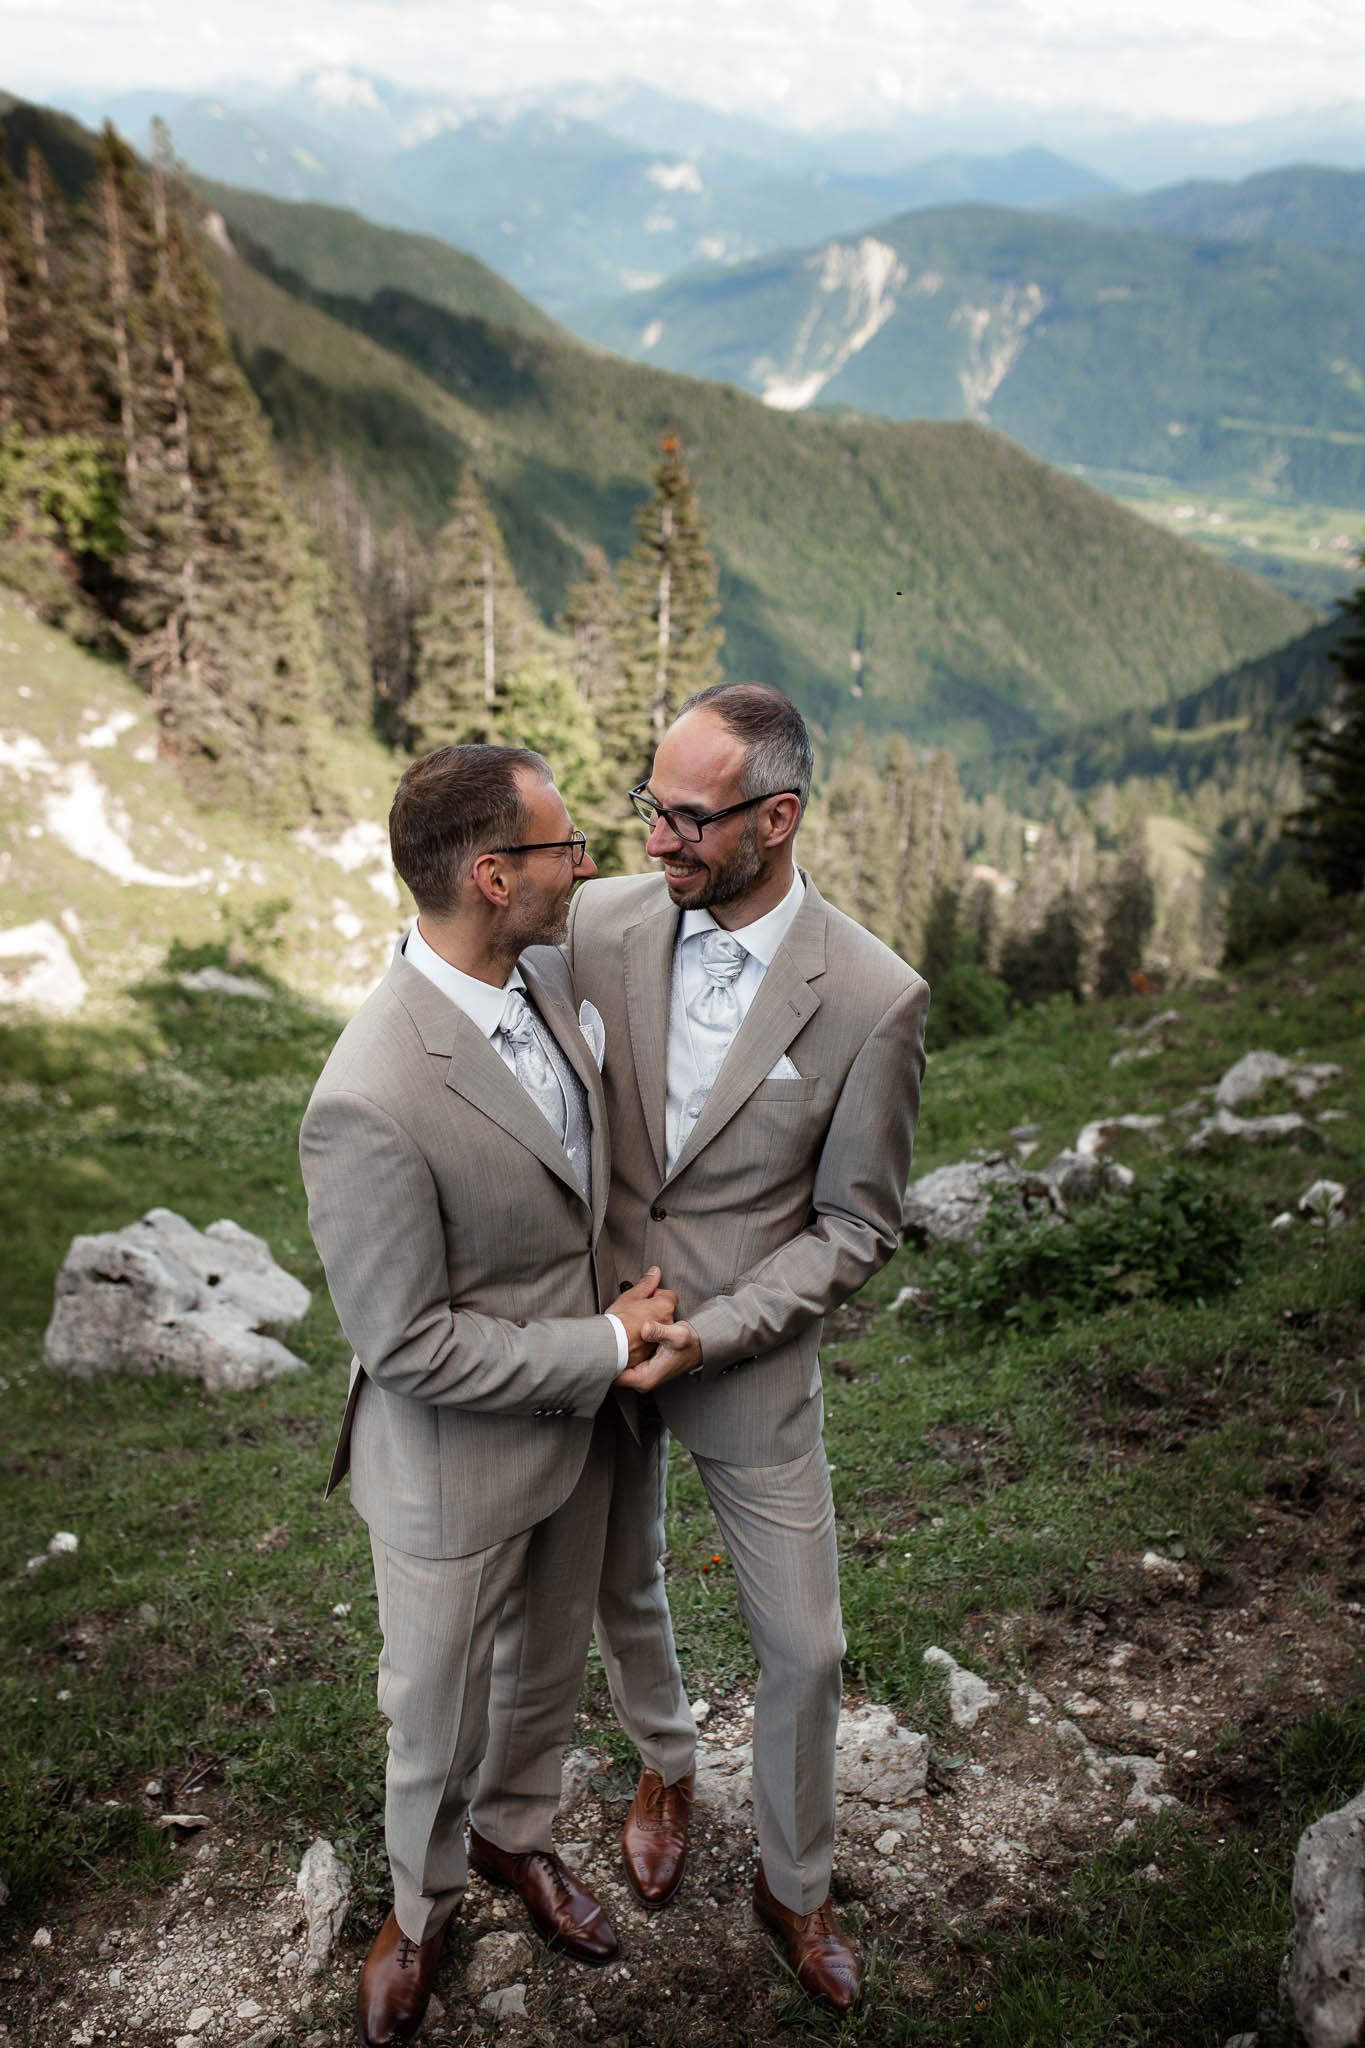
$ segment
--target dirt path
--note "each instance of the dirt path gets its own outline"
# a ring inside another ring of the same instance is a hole
[[[1213,1838],[1274,1804],[1266,1757],[1275,1732],[1347,1692],[1362,1645],[1362,1603],[1338,1598],[1325,1613],[1294,1593],[1293,1559],[1310,1530],[1314,1555],[1357,1556],[1361,1532],[1353,1502],[1297,1498],[1271,1508],[1234,1574],[1213,1582],[1178,1561],[1115,1560],[1120,1597],[1087,1611],[981,1626],[978,1667],[987,1673],[1027,1669],[1030,1682],[990,1678],[996,1696],[975,1721],[932,1745],[900,1739],[902,1762],[918,1761],[923,1790],[885,1805],[858,1796],[856,1765],[844,1769],[836,1891],[846,1922],[875,1954],[868,2015],[935,1997],[933,1962],[955,1930],[1007,1925],[1058,1895],[1077,1859],[1175,1799],[1189,1825]],[[792,1994],[748,1908],[754,1850],[744,1792],[752,1704],[741,1695],[713,1705],[702,1729],[705,1766],[690,1876],[677,1903],[663,1915],[645,1915],[621,1878],[615,1844],[627,1800],[591,1788],[559,1825],[560,1848],[602,1898],[623,1942],[620,1962],[594,1972],[511,1938],[478,1949],[476,1993],[466,1977],[477,1942],[521,1932],[520,1908],[475,1879],[455,1923],[423,2040],[435,2047],[496,2035],[510,2048],[526,2042],[763,2043],[789,2038]],[[186,1839],[184,1876],[160,1899],[101,1901],[58,1917],[0,1961],[0,2040],[9,2048],[211,2048],[312,2048],[353,2039],[350,1999],[369,1929],[355,1925],[320,1981],[301,1978],[304,1929],[294,1888],[223,1824]]]

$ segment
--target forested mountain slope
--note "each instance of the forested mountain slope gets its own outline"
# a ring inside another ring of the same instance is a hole
[[[650,363],[734,382],[776,407],[847,406],[889,417],[970,418],[995,425],[1051,462],[1145,473],[1204,488],[1216,482],[1345,504],[1365,491],[1365,250],[1322,251],[1280,243],[1196,242],[1054,216],[968,205],[902,215],[870,231],[724,270],[712,266],[572,318],[576,331]]]
[[[288,457],[334,447],[378,506],[405,511],[422,530],[435,524],[463,460],[472,459],[493,498],[519,576],[547,615],[556,612],[591,543],[623,554],[660,432],[675,425],[687,449],[720,565],[727,669],[780,683],[828,728],[859,721],[970,749],[1012,735],[1055,730],[1102,711],[1162,703],[1303,629],[1305,608],[1157,531],[993,433],[975,426],[782,416],[731,389],[638,368],[568,342],[509,334],[396,293],[312,304],[225,255],[217,263],[227,325]],[[851,695],[850,653],[862,634],[862,697]]]

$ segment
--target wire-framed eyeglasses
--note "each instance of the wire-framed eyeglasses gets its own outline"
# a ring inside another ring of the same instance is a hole
[[[488,850],[494,853],[511,854],[542,850],[569,851],[574,867],[581,865],[587,849],[587,835],[581,830],[573,832],[567,839],[553,842],[538,842],[498,846]]]
[[[648,792],[647,785],[642,783],[629,791],[628,796],[638,816],[652,828],[655,822],[661,819],[672,833],[681,840],[694,843],[700,841],[706,828],[725,818],[780,796],[800,794],[792,789],[763,793],[705,815],[665,808]]]

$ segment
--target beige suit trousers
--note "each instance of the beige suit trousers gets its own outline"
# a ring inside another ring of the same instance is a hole
[[[834,1771],[844,1652],[832,1492],[823,1443],[786,1464],[741,1467],[706,1457],[695,1457],[735,1577],[738,1600],[759,1669],[753,1726],[755,1822],[764,1871],[774,1895],[793,1912],[811,1912],[829,1896],[834,1842]],[[691,1765],[695,1733],[675,1653],[661,1567],[666,1432],[642,1446],[620,1442],[598,1603],[597,1634],[616,1714],[648,1766],[672,1783]],[[647,1549],[656,1568],[642,1572],[639,1555]]]
[[[424,1942],[448,1920],[467,1882],[465,1819],[489,1742],[490,1706],[500,1748],[491,1765],[501,1773],[509,1745],[526,1762],[512,1772],[508,1802],[487,1801],[474,1812],[479,1832],[513,1853],[551,1848],[563,1750],[570,1735],[590,1634],[613,1461],[614,1407],[596,1423],[584,1469],[566,1501],[542,1522],[482,1551],[456,1558],[416,1558],[371,1536],[383,1647],[379,1666],[378,1705],[389,1719],[385,1830],[398,1924],[411,1941]],[[543,1660],[523,1653],[539,1639],[521,1626],[526,1609],[545,1619],[552,1653]]]

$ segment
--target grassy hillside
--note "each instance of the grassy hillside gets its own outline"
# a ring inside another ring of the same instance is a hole
[[[546,614],[554,614],[592,541],[618,556],[628,550],[659,432],[672,423],[681,430],[719,561],[730,672],[780,683],[828,729],[863,721],[969,749],[1010,735],[1057,729],[1088,713],[1165,701],[1301,630],[1309,615],[1286,597],[1220,567],[982,428],[777,415],[734,390],[629,366],[565,340],[509,335],[398,293],[311,303],[226,256],[217,263],[227,324],[288,456],[336,448],[380,510],[403,508],[427,531],[437,523],[461,461],[471,458],[492,492],[519,573]],[[867,655],[862,698],[850,694],[848,652],[861,626]]]
[[[0,863],[6,931],[32,928],[22,951],[0,953],[0,1001],[45,961],[69,964],[102,1014],[120,990],[165,959],[168,946],[244,948],[287,969],[291,985],[346,1012],[384,972],[401,922],[399,899],[388,862],[385,823],[395,775],[391,759],[377,742],[335,733],[328,742],[328,770],[351,826],[305,842],[295,835],[268,831],[231,810],[195,805],[170,763],[157,757],[157,728],[146,697],[117,665],[95,658],[27,616],[17,599],[0,589]]]
[[[1288,242],[1319,249],[1365,247],[1365,171],[1341,169],[1301,162],[1235,181],[1208,179],[1192,180],[1146,193],[1084,197],[1068,204],[1067,210],[1099,222],[1189,238]]]
[[[1349,503],[1365,491],[1365,253],[1225,242],[1187,243],[1156,235],[984,206],[898,216],[869,233],[723,271],[710,267],[574,320],[578,332],[644,360],[730,381],[784,406],[843,405],[896,418],[986,419],[1050,461],[1146,472],[1195,486],[1237,480],[1258,490]]]
[[[1282,2048],[1295,2036],[1275,2015],[1296,1828],[1359,1788],[1362,1718],[1351,1648],[1360,1593],[1358,1355],[1365,1330],[1357,1185],[1342,1230],[1266,1227],[1318,1175],[1359,1175],[1359,930],[1184,999],[1152,1062],[1110,1064],[1155,1004],[1052,1010],[931,1062],[916,1171],[1011,1145],[1027,1118],[1047,1159],[1090,1114],[1167,1113],[1159,1131],[1118,1135],[1139,1180],[1123,1255],[1054,1321],[1038,1265],[1070,1232],[935,1261],[908,1249],[827,1330],[823,1353],[851,1702],[881,1701],[932,1745],[926,1797],[877,1818],[905,1835],[893,1858],[841,1836],[837,1900],[870,1959],[868,1994],[844,2038],[868,2048],[1020,2048],[1024,2042],[1188,2048],[1250,2029]],[[345,1500],[320,1497],[348,1359],[307,1234],[294,1134],[335,1024],[278,982],[265,1006],[184,990],[174,973],[149,972],[97,1026],[5,1023],[0,1221],[2,1439],[0,1724],[7,2022],[14,2048],[51,2048],[53,2021],[119,2045],[172,2038],[196,2004],[218,2012],[224,2039],[266,2024],[290,2048],[349,2026],[356,1968],[388,1904],[381,1840],[383,1736],[373,1697],[378,1640],[367,1539]],[[831,2032],[793,2002],[746,1909],[753,1842],[701,1804],[696,1875],[673,1910],[646,1923],[619,1886],[617,1843],[633,1762],[593,1667],[575,1731],[598,1765],[589,1794],[559,1835],[619,1921],[628,1972],[584,1973],[539,1953],[523,1975],[535,2033],[670,2048],[685,1997],[689,2041],[766,2048]],[[55,1274],[73,1232],[114,1228],[155,1203],[258,1231],[315,1296],[290,1341],[305,1369],[256,1392],[212,1395],[177,1380],[57,1381],[40,1359]],[[1252,1045],[1346,1067],[1304,1151],[1232,1149],[1205,1162],[1179,1203],[1152,1191],[1187,1133],[1178,1109]],[[669,1590],[688,1691],[742,1741],[754,1678],[722,1548],[690,1462],[676,1451],[670,1498]],[[355,1903],[329,1973],[300,1984],[290,1894],[300,1853],[321,1832],[355,1875]],[[469,2034],[464,1967],[479,1936],[519,1925],[475,1882],[454,1921],[428,2035],[449,2048]],[[1146,1759],[1180,1807],[1126,1829],[1127,1771],[1093,1783],[1057,1722],[1075,1715],[1101,1753]],[[997,1698],[970,1733],[954,1728],[922,1651],[932,1643],[984,1676]],[[1235,1270],[1212,1271],[1207,1224],[1232,1232]],[[25,1573],[57,1528],[79,1547]],[[1174,1299],[1171,1275],[1205,1274],[1200,1299]],[[203,1818],[195,1833],[152,1824],[188,1807]]]
[[[262,254],[310,288],[323,293],[342,293],[364,301],[384,289],[400,290],[442,309],[533,333],[548,334],[558,331],[553,320],[481,261],[435,236],[385,228],[340,207],[284,200],[203,179],[195,179],[195,190],[222,215],[241,245],[250,245],[258,261]]]

